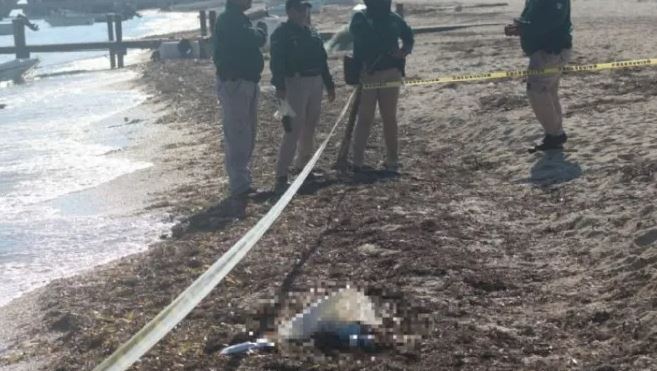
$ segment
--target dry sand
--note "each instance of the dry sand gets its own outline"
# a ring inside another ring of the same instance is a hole
[[[404,167],[400,178],[365,176],[339,180],[329,170],[338,147],[335,140],[320,163],[327,175],[307,186],[261,243],[198,308],[133,368],[143,370],[301,370],[310,369],[435,370],[656,370],[657,366],[657,218],[655,177],[657,150],[657,88],[655,68],[571,75],[563,79],[562,93],[571,140],[563,153],[527,155],[526,146],[542,134],[526,102],[522,80],[409,88],[401,93],[400,138]],[[9,305],[3,313],[23,313],[18,341],[0,355],[0,365],[12,369],[24,362],[51,357],[44,369],[79,370],[92,368],[156,314],[229,247],[269,208],[270,202],[251,202],[244,220],[232,221],[212,212],[225,189],[212,69],[209,61],[147,65],[144,80],[171,109],[161,124],[179,133],[161,156],[194,180],[161,194],[154,207],[167,207],[192,218],[177,229],[176,237],[152,247],[148,253],[132,256],[84,276],[58,281],[26,299],[34,308],[26,314]],[[384,340],[374,353],[291,346],[238,359],[224,359],[217,354],[222,347],[272,330],[276,320],[296,306],[289,295],[320,287],[341,287],[349,283],[362,288],[382,306],[392,307],[400,321],[387,321],[379,336]],[[648,37],[657,31],[657,2],[648,1],[574,0],[575,35],[574,63],[584,63],[656,56],[657,39]],[[493,27],[420,36],[408,68],[411,79],[445,74],[523,68],[526,62],[516,40],[503,37],[500,29]],[[448,2],[420,1],[406,6],[411,24],[490,22],[511,18],[520,12],[523,1],[513,0],[508,8],[437,11]],[[255,159],[255,178],[262,186],[270,186],[281,129],[273,119],[272,89],[264,89],[259,139]],[[341,101],[325,110],[322,132],[332,123],[349,90],[340,86]],[[378,125],[367,157],[374,165],[383,153]],[[317,20],[325,30],[344,9],[329,6]],[[412,335],[395,345],[394,336]],[[211,211],[193,214],[200,206]],[[332,61],[338,77],[338,60]]]

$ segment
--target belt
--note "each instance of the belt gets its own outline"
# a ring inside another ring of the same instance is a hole
[[[225,82],[235,82],[241,80],[249,82],[257,83],[257,81],[253,81],[252,79],[240,78],[221,78],[220,76],[220,81]]]
[[[291,77],[313,77],[320,76],[322,72],[314,70],[316,71],[314,71],[298,72],[293,74]]]
[[[258,83],[258,81],[255,81],[255,80],[243,77],[228,77],[219,75],[219,80],[222,82],[235,82],[241,80],[247,81],[249,82]]]

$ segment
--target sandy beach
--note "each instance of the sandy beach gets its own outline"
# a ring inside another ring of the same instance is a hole
[[[561,89],[570,139],[563,153],[528,154],[526,148],[542,135],[527,102],[522,79],[403,88],[399,118],[402,171],[398,178],[372,175],[340,178],[331,170],[342,134],[341,129],[320,161],[321,177],[306,186],[256,248],[183,322],[131,368],[138,370],[657,370],[657,68],[638,68],[608,72],[571,74],[563,78]],[[222,217],[219,206],[227,191],[211,60],[145,63],[139,83],[151,93],[150,104],[163,115],[149,126],[160,134],[147,137],[137,149],[156,166],[122,183],[126,190],[143,182],[161,182],[156,193],[147,195],[145,209],[164,208],[182,222],[145,253],[133,255],[75,277],[58,280],[0,309],[0,370],[90,370],[156,315],[250,228],[271,206],[272,200],[252,200],[243,220]],[[300,308],[294,298],[318,288],[332,290],[349,284],[360,288],[381,307],[391,308],[397,320],[384,321],[378,348],[370,352],[285,345],[241,358],[220,357],[222,347],[274,332],[276,323]],[[573,63],[579,64],[656,57],[657,39],[650,37],[657,29],[657,1],[574,0],[573,4],[574,44]],[[409,61],[408,78],[421,79],[451,74],[523,69],[527,64],[516,39],[505,37],[500,26],[418,35],[415,50]],[[523,0],[511,0],[506,7],[473,7],[482,1],[412,1],[405,1],[406,16],[411,26],[506,22],[521,13]],[[275,109],[268,71],[263,78],[258,140],[253,167],[257,187],[272,187],[277,150],[283,130],[273,116]],[[342,83],[340,57],[333,57],[330,62],[338,84],[338,100],[324,109],[318,140],[322,140],[352,91]],[[348,20],[349,7],[329,6],[313,19],[322,31]],[[379,123],[367,149],[367,162],[376,167],[384,152]]]

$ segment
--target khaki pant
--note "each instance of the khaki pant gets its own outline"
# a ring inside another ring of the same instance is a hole
[[[366,90],[362,90],[357,124],[354,130],[353,151],[353,164],[356,166],[362,166],[364,161],[364,154],[374,119],[377,103],[378,104],[383,123],[383,131],[386,148],[386,158],[385,163],[388,165],[398,165],[398,136],[397,113],[398,102],[400,89],[397,86],[392,88],[386,88]],[[401,72],[397,69],[390,69],[382,71],[378,71],[372,74],[364,73],[361,77],[362,84],[387,82],[401,81],[402,77]]]
[[[225,167],[229,177],[230,191],[232,195],[237,195],[249,190],[252,181],[251,177],[250,164],[256,138],[257,120],[257,112],[259,93],[259,84],[243,80],[231,81],[217,81],[218,94],[223,113],[223,124],[225,159]]]
[[[312,156],[314,144],[315,130],[320,120],[321,106],[323,94],[323,81],[320,75],[311,77],[286,77],[286,87],[287,101],[296,115],[292,122],[292,132],[285,132],[279,152],[276,173],[277,178],[288,176],[289,168],[293,161],[297,150],[295,168],[302,169]]]
[[[528,77],[527,82],[527,90],[530,103],[535,114],[538,120],[544,128],[546,134],[557,136],[563,134],[563,113],[558,94],[561,73],[556,74],[544,75],[533,75]],[[548,68],[560,68],[566,65],[570,59],[571,50],[565,50],[558,54],[551,54],[541,51],[536,52],[530,56],[529,70]]]

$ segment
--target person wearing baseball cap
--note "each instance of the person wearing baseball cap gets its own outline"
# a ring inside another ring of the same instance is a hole
[[[296,153],[295,169],[302,169],[312,156],[316,126],[319,122],[323,92],[326,89],[330,103],[335,99],[335,85],[328,66],[328,58],[320,34],[311,27],[310,18],[311,3],[303,0],[287,0],[285,5],[288,19],[275,30],[271,37],[271,58],[270,65],[272,76],[272,83],[276,90],[276,95],[278,99],[287,101],[295,114],[288,131],[284,133],[278,157],[274,192],[278,194],[283,193],[288,186],[288,175]]]
[[[291,9],[302,9],[306,8],[307,9],[312,8],[312,4],[308,1],[304,0],[287,0],[286,3],[286,11],[288,11]]]

